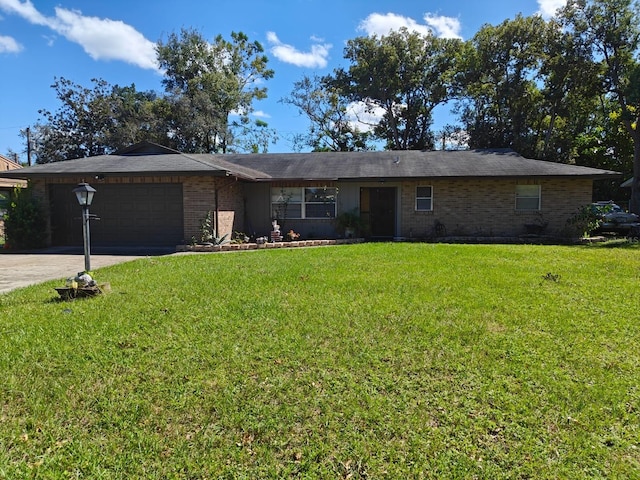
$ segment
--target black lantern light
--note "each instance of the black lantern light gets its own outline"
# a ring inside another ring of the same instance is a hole
[[[84,246],[85,268],[85,272],[89,272],[91,270],[90,263],[90,236],[89,221],[90,217],[89,212],[89,207],[91,204],[96,190],[86,183],[82,182],[72,191],[76,194],[78,202],[83,210],[83,236]]]

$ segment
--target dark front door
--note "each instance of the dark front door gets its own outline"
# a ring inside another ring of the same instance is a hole
[[[371,188],[361,188],[360,198],[361,208],[361,213],[364,220],[368,222],[371,237],[376,238],[391,238],[395,236],[396,214],[396,187],[373,187]]]

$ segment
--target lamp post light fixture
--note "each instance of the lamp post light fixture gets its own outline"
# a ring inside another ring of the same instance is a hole
[[[86,183],[82,182],[72,191],[76,194],[78,202],[83,210],[83,214],[82,218],[83,224],[84,258],[85,262],[85,272],[89,272],[91,270],[90,263],[90,234],[89,221],[90,217],[89,212],[89,207],[91,204],[96,190]]]

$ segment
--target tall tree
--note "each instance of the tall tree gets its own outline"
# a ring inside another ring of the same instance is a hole
[[[142,139],[150,139],[165,143],[167,129],[163,122],[153,111],[159,101],[152,92],[137,92],[134,85],[126,87],[112,86],[102,79],[92,79],[93,89],[83,87],[64,78],[56,78],[53,87],[61,104],[55,112],[40,110],[41,119],[31,129],[33,153],[37,163],[45,163],[95,155],[108,154]]]
[[[360,130],[357,125],[357,120],[349,111],[349,102],[331,84],[331,78],[315,76],[311,77],[305,76],[299,81],[295,82],[293,92],[287,97],[283,98],[281,102],[298,108],[299,112],[307,117],[310,121],[308,133],[299,135],[294,141],[296,148],[310,147],[315,151],[348,151],[367,150],[372,148],[369,142],[370,132]]]
[[[463,100],[459,107],[469,138],[470,147],[477,148],[509,147],[529,157],[535,153],[535,141],[531,141],[537,128],[542,97],[536,81],[542,58],[542,47],[546,24],[542,18],[517,16],[514,20],[507,20],[498,26],[484,25],[468,44],[461,67],[460,83]]]
[[[431,130],[433,109],[450,99],[452,93],[449,80],[453,74],[455,62],[461,42],[457,40],[436,38],[433,34],[424,35],[403,28],[384,36],[359,37],[348,41],[344,56],[350,63],[349,69],[336,69],[333,85],[352,102],[363,102],[371,112],[381,108],[384,114],[374,130],[375,136],[386,142],[387,149],[433,149],[434,139]]]
[[[436,139],[440,145],[440,150],[467,150],[468,148],[469,137],[466,131],[459,125],[446,124],[448,125],[443,126],[441,130],[436,133]]]
[[[637,55],[640,44],[640,19],[638,3],[633,0],[569,0],[560,15],[564,25],[573,32],[578,40],[589,49],[596,60],[601,62],[603,67],[601,77],[603,87],[606,92],[620,107],[621,121],[633,143],[633,177],[630,207],[634,213],[640,213],[640,131],[638,127],[640,123],[640,66]]]
[[[601,102],[592,110],[589,123],[574,139],[574,148],[577,164],[585,166],[607,169],[622,172],[626,178],[633,175],[633,158],[634,144],[623,123],[620,108],[617,102],[611,98],[603,97]],[[623,201],[627,196],[620,187],[620,179],[597,181],[594,185],[594,194],[597,199]]]
[[[60,108],[55,112],[44,110],[38,111],[43,119],[37,123],[32,130],[35,147],[34,152],[37,163],[45,163],[69,159],[109,153],[104,141],[110,120],[106,115],[106,99],[109,94],[107,81],[99,79],[91,79],[94,85],[92,89],[80,86],[64,78],[56,78],[52,87],[61,103]]]
[[[169,146],[172,145],[167,118],[167,103],[164,98],[151,91],[141,92],[136,90],[135,85],[122,87],[115,84],[111,90],[109,97],[109,108],[113,121],[111,127],[107,130],[105,142],[112,148],[118,149],[129,146],[139,141],[146,140]]]
[[[540,112],[542,129],[538,133],[536,148],[536,158],[569,163],[579,161],[580,156],[576,156],[576,139],[589,129],[594,119],[594,113],[602,108],[600,83],[598,76],[600,67],[592,58],[581,42],[576,42],[574,36],[568,32],[555,20],[551,20],[547,26],[542,47],[542,60],[538,75],[543,101]]]
[[[471,148],[512,148],[525,156],[558,162],[573,163],[578,161],[576,140],[593,122],[593,112],[600,107],[600,83],[598,78],[599,66],[592,58],[589,51],[555,20],[547,21],[538,16],[526,17],[519,16],[495,26],[484,25],[468,44],[461,63],[459,112],[469,134]]]
[[[267,68],[268,59],[260,42],[250,42],[246,34],[233,32],[229,42],[218,35],[211,44],[198,31],[191,29],[182,29],[180,34],[172,33],[165,42],[158,42],[157,47],[159,66],[166,73],[162,82],[173,106],[172,130],[181,150],[195,152],[225,153],[234,147],[234,130],[246,128],[249,114],[253,111],[253,101],[265,98],[267,90],[261,83],[274,75],[273,70]],[[239,120],[235,122],[231,120],[232,113],[238,115]]]

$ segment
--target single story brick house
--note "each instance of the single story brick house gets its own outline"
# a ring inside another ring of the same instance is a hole
[[[80,210],[72,191],[79,182],[86,181],[97,190],[90,212],[101,218],[91,224],[91,241],[94,246],[162,246],[184,244],[199,238],[201,222],[211,210],[219,235],[243,232],[250,236],[268,236],[275,218],[285,231],[292,229],[306,238],[336,238],[345,234],[335,228],[335,217],[344,212],[355,212],[361,217],[367,236],[380,239],[423,238],[435,235],[513,236],[526,233],[528,226],[543,225],[548,233],[559,233],[565,228],[566,222],[580,207],[591,202],[593,181],[619,175],[612,171],[527,159],[509,150],[336,152],[265,154],[185,154],[146,142],[114,154],[38,165],[10,173],[11,178],[29,179],[47,214],[49,244],[55,246],[82,245]]]

